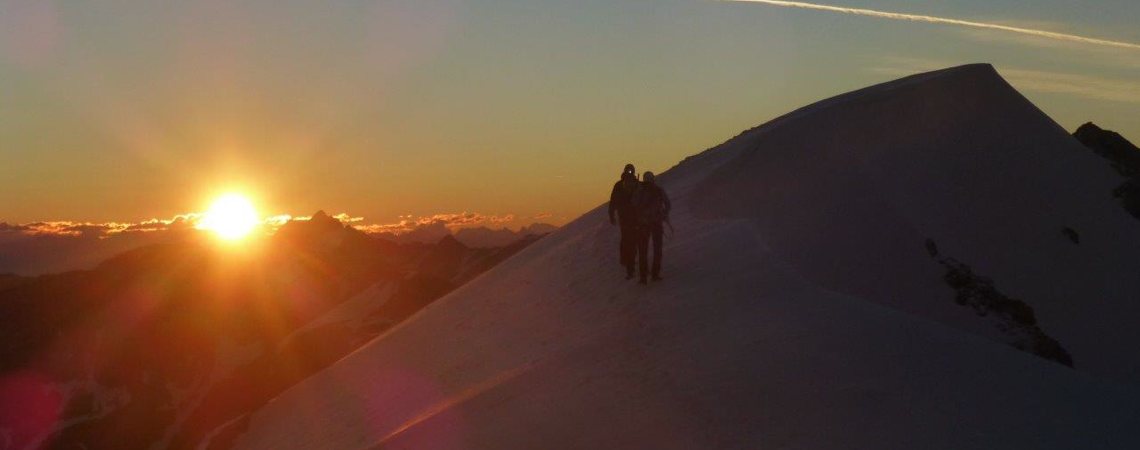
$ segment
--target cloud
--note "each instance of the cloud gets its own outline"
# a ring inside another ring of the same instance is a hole
[[[377,224],[353,225],[353,228],[368,234],[392,234],[397,235],[409,232],[415,229],[415,225],[408,224],[405,222],[398,222],[400,223],[386,224]]]
[[[15,224],[10,224],[6,222],[0,222],[0,233],[12,233],[23,232],[27,230],[27,228],[25,225]]]
[[[41,221],[6,227],[3,231],[16,232],[30,236],[71,236],[75,237],[84,236],[101,236],[125,227],[121,224],[113,223],[100,224],[94,223],[63,221]]]
[[[197,213],[186,213],[167,219],[150,219],[135,223],[125,222],[107,222],[101,223],[66,221],[45,221],[20,224],[11,224],[0,221],[0,233],[18,234],[28,236],[85,237],[106,238],[120,234],[160,232],[174,230],[183,230],[195,228],[204,215]],[[467,212],[459,212],[416,217],[411,215],[399,216],[399,222],[379,224],[366,224],[363,217],[341,213],[329,216],[368,234],[388,233],[397,235],[411,232],[419,229],[444,227],[451,230],[482,225],[501,225],[517,221],[517,216],[513,214],[495,215]],[[266,216],[262,221],[263,228],[270,235],[290,221],[304,221],[311,220],[311,216],[294,216],[287,214]],[[538,214],[535,219],[550,217],[550,213]]]
[[[1084,98],[1136,104],[1140,104],[1140,81],[1104,78],[1086,75],[1043,71],[1019,69],[1004,69],[1000,72],[1008,78],[1010,83],[1023,90],[1049,93],[1070,95]]]
[[[300,220],[302,219],[286,214],[280,214],[267,217],[263,219],[263,223],[275,229],[280,227],[292,220],[296,219]],[[304,220],[308,220],[310,218],[304,218]]]
[[[755,3],[781,7],[805,9],[905,21],[952,25],[965,27],[1000,31],[1063,41],[1136,50],[1140,50],[1140,44],[1130,42],[1111,40],[1023,27],[989,22],[981,22],[924,15],[901,13],[859,8],[844,7],[793,1],[765,0],[720,0],[730,2]]]
[[[385,224],[362,224],[352,225],[356,229],[370,234],[389,233],[397,235],[408,233],[425,228],[442,226],[451,229],[470,227],[487,224],[499,225],[515,221],[517,217],[513,214],[499,215],[490,215],[468,212],[437,214],[430,216],[423,216],[416,218],[410,215],[400,216],[401,221]]]
[[[155,218],[137,222],[106,222],[100,223],[72,221],[44,221],[21,224],[11,224],[0,221],[0,233],[15,233],[30,236],[89,237],[105,238],[126,233],[146,233],[188,229],[195,228],[203,218],[202,213],[185,213],[166,219]],[[462,213],[430,217],[419,221],[440,221],[446,224],[461,224],[465,222],[480,223],[485,220],[494,223],[513,220],[514,215],[502,216],[486,216],[475,214]],[[287,214],[266,216],[262,221],[262,225],[265,231],[271,234],[291,220],[309,221],[312,216],[294,216]],[[352,216],[346,213],[340,213],[330,217],[346,224],[357,224],[363,221],[364,217]],[[380,227],[396,226],[396,223]]]
[[[548,212],[542,212],[532,216],[532,219],[536,220],[540,220],[545,219],[552,217],[552,214]]]
[[[190,228],[201,218],[200,214],[192,213],[175,216],[169,219],[150,219],[135,223],[113,222],[96,223],[90,222],[66,221],[43,221],[19,224],[0,223],[0,233],[17,233],[29,236],[95,237],[102,238],[125,233],[143,233],[174,230],[181,230]]]
[[[1014,86],[1021,91],[1067,95],[1085,99],[1140,104],[1140,81],[1128,79],[1107,78],[1089,75],[1028,69],[1015,67],[998,67],[999,72]],[[887,57],[879,64],[867,69],[872,72],[892,76],[904,76],[943,68],[956,65],[952,62],[913,58]]]
[[[878,63],[865,69],[870,72],[890,76],[896,76],[898,77],[912,75],[918,73],[932,71],[960,65],[960,63],[949,61],[919,58],[911,58],[895,56],[885,56],[878,59]]]
[[[961,34],[966,38],[987,44],[997,43],[1039,48],[1047,50],[1056,57],[1058,51],[1067,52],[1083,63],[1091,64],[1118,69],[1140,69],[1140,59],[1132,52],[1122,52],[1113,47],[1091,46],[1075,42],[1061,41],[1034,36],[1000,32],[982,29],[963,29]],[[1063,25],[1049,22],[1033,23],[1034,27],[1057,29],[1065,29]],[[1016,26],[1024,26],[1020,23]]]
[[[504,216],[489,216],[488,221],[494,224],[499,224],[513,222],[515,219],[515,215],[511,214],[508,214]]]
[[[140,246],[163,241],[180,232],[197,232],[196,226],[204,217],[199,213],[187,213],[164,219],[157,218],[135,222],[43,221],[19,224],[0,222],[0,273],[15,273],[29,275],[90,268],[110,257]],[[382,224],[366,224],[363,217],[341,213],[329,216],[368,234],[385,234],[396,237],[401,242],[435,242],[461,228],[471,228],[483,225],[501,225],[516,221],[515,214],[495,215],[467,212],[416,217],[411,215],[400,216],[398,222]],[[271,234],[292,220],[311,220],[311,216],[296,216],[282,214],[265,217],[261,223],[264,233]]]
[[[331,217],[341,222],[346,224],[359,222],[363,221],[363,217],[355,217],[351,216],[346,213],[341,213],[331,216]]]

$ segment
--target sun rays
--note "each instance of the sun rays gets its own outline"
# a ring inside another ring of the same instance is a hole
[[[239,241],[248,236],[262,223],[256,209],[248,198],[240,194],[230,193],[221,196],[213,202],[196,228],[214,232],[220,238],[227,241]]]

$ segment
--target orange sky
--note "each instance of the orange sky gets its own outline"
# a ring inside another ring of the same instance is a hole
[[[1069,130],[1088,120],[1140,141],[1140,74],[1136,51],[949,26],[910,23],[753,4],[675,0],[648,2],[560,2],[549,0],[468,0],[361,2],[326,4],[296,1],[143,3],[12,0],[0,4],[0,222],[137,222],[203,211],[218,194],[235,190],[251,196],[264,215],[308,215],[320,209],[362,218],[360,223],[381,224],[466,212],[482,217],[514,218],[485,225],[518,227],[537,220],[561,225],[602,202],[625,162],[657,172],[760,123],[817,100],[910,73],[970,62],[991,62],[1020,90]],[[912,2],[865,0],[851,5],[1034,27],[1122,41],[1140,41],[1135,24],[1140,4],[1114,0],[1094,11],[1071,2],[1044,0],[1029,8],[1016,1]]]

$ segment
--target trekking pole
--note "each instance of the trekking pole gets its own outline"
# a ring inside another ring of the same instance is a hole
[[[664,221],[667,226],[668,226],[669,232],[669,238],[672,239],[675,233],[674,229],[669,218],[667,216]]]

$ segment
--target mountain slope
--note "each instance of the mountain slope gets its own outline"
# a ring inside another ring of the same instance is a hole
[[[1102,129],[1091,122],[1083,125],[1076,130],[1073,135],[1081,143],[1109,162],[1113,169],[1127,180],[1113,190],[1113,195],[1124,209],[1136,218],[1140,220],[1140,149],[1116,132]]]
[[[1001,331],[971,317],[945,297],[944,267],[934,265],[921,244],[929,238],[941,251],[995,280],[1000,289],[1031,304],[1043,329],[1072,353],[1078,368],[1140,385],[1140,361],[1131,349],[1140,342],[1140,329],[1130,325],[1140,314],[1140,303],[1133,301],[1140,287],[1137,277],[1140,240],[1136,222],[1113,203],[1112,192],[1122,179],[1102,160],[1096,158],[986,66],[968,66],[951,71],[917,76],[824,102],[781,120],[753,138],[755,149],[720,167],[699,189],[698,213],[704,217],[752,218],[776,253],[822,287],[869,299],[1002,340]],[[1062,234],[1066,228],[1083,237],[1077,245]]]
[[[250,413],[294,383],[337,360],[426,305],[535,241],[523,240],[508,247],[471,250],[461,246],[401,245],[374,239],[318,211],[310,220],[288,222],[272,237],[241,248],[219,248],[210,237],[194,235],[132,250],[106,261],[93,270],[34,277],[0,276],[0,448],[195,448],[229,444]],[[446,258],[431,258],[431,254],[446,253]]]
[[[666,239],[665,282],[644,287],[622,280],[617,260],[617,234],[599,207],[428,307],[391,331],[281,395],[253,415],[238,448],[964,448],[1134,448],[1140,444],[1140,397],[1135,329],[1099,330],[1102,322],[1114,327],[1135,319],[1135,305],[1122,302],[1134,286],[1108,286],[1105,279],[1136,267],[1125,259],[1138,245],[1130,217],[1111,201],[1112,171],[1012,89],[988,66],[974,65],[910,77],[830,99],[789,114],[684,161],[658,178],[674,200],[676,235]],[[1018,334],[1031,326],[1070,351],[1079,370],[1070,369],[1033,351]],[[994,309],[984,303],[958,305],[963,289],[1004,298],[1018,308]],[[1064,226],[1082,232],[1079,246],[1060,232]],[[970,283],[950,283],[952,271],[971,274]],[[1108,335],[1121,342],[1095,342]]]

